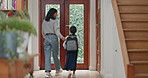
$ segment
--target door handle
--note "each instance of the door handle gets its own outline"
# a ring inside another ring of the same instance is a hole
[[[70,27],[70,25],[66,25],[66,27]]]

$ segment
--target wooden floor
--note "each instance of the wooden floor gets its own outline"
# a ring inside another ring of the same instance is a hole
[[[82,70],[77,70],[76,73],[76,78],[101,78],[99,74],[100,73],[96,71]],[[61,76],[55,76],[55,71],[52,71],[51,73],[53,77],[51,78],[68,78],[68,72],[64,70],[60,75]],[[42,71],[35,71],[34,74],[34,78],[45,78],[44,75],[44,70],[40,70]],[[29,77],[24,77],[27,78]]]

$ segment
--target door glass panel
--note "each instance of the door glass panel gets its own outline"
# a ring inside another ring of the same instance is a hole
[[[77,28],[77,35],[79,38],[80,45],[79,49],[77,62],[80,63],[84,63],[84,5],[82,4],[70,4],[69,10],[70,8],[69,12],[70,10],[70,21],[69,19],[70,23],[71,26],[76,26]]]
[[[58,20],[58,24],[60,27],[60,4],[46,4],[45,7],[45,12],[46,10],[45,15],[47,15],[48,11],[52,8],[54,8],[58,10],[58,15],[56,19]],[[58,57],[60,57],[60,39],[59,42],[59,53]],[[54,63],[53,58],[53,56],[51,59],[51,63]]]

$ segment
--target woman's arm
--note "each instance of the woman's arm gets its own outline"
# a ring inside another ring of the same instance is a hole
[[[60,32],[60,28],[58,26],[58,22],[59,21],[55,20],[54,25],[54,30],[56,35],[64,41],[65,41],[65,39]]]
[[[44,22],[42,22],[42,34],[43,38],[45,38],[44,27]]]

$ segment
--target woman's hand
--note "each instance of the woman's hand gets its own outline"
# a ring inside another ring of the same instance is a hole
[[[64,41],[66,40],[65,37],[60,38]]]

